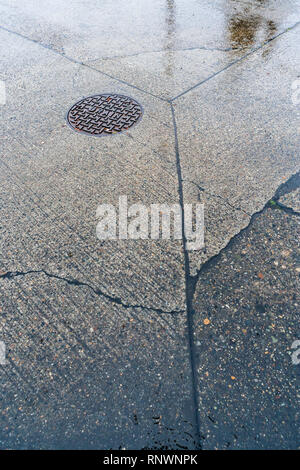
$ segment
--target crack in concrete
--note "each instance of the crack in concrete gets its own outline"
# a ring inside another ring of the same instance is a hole
[[[241,209],[246,214],[251,218],[248,225],[230,239],[227,245],[223,248],[215,255],[210,258],[201,266],[196,275],[190,275],[189,255],[186,246],[186,239],[184,231],[184,223],[182,229],[182,234],[185,264],[185,271],[187,318],[190,357],[190,362],[192,374],[193,390],[193,396],[197,434],[197,438],[200,450],[202,447],[202,437],[200,420],[198,404],[200,403],[197,382],[197,369],[195,361],[196,351],[194,337],[194,298],[196,286],[202,272],[210,267],[212,263],[219,259],[222,253],[228,249],[238,237],[251,227],[254,220],[270,206],[271,198],[261,210],[251,215]],[[182,220],[184,220],[184,209],[183,182],[180,158],[175,110],[171,99],[170,103],[172,114],[174,133],[176,162],[177,166],[178,186],[179,198],[182,214]],[[299,178],[299,172],[289,178],[287,182],[282,184],[277,190],[273,199],[279,197],[279,189],[284,192],[284,188],[289,187],[295,188],[295,181],[291,186],[291,180]],[[288,207],[284,210],[291,215],[300,215]],[[190,183],[194,184],[200,192],[206,190],[191,180]],[[218,195],[214,195],[224,201],[236,210],[227,200]]]
[[[45,49],[50,51],[57,55],[70,61],[71,62],[82,66],[99,73],[122,84],[158,99],[164,102],[168,102],[168,100],[127,82],[124,80],[117,78],[90,65],[79,60],[73,58],[63,53],[58,51],[49,45],[48,44],[44,44],[37,40],[26,36],[22,34],[0,25],[0,29],[14,35],[38,45]]]
[[[291,215],[300,216],[300,212],[297,211],[283,203],[279,201],[282,197],[295,191],[300,188],[300,172],[298,172],[291,176],[288,181],[280,185],[276,191],[274,197],[269,201],[271,205],[276,206],[285,212]]]
[[[247,212],[243,209],[239,207],[237,207],[232,204],[225,198],[220,195],[213,193],[212,193],[208,191],[197,183],[191,180],[182,180],[188,182],[194,185],[198,188],[199,192],[199,194],[202,192],[204,192],[213,197],[220,199],[230,207],[234,209],[235,210],[240,211],[247,215],[247,216],[251,217],[251,214]]]
[[[196,437],[198,444],[198,449],[202,448],[199,411],[198,410],[199,397],[197,385],[197,370],[195,360],[195,349],[193,333],[194,329],[192,314],[193,312],[192,304],[193,298],[191,295],[190,282],[190,274],[189,257],[186,245],[187,241],[185,236],[184,225],[182,223],[182,233],[183,247],[185,266],[185,280],[186,302],[187,322],[189,347],[190,363],[192,378],[192,385],[193,401],[195,413],[195,419]],[[176,120],[174,106],[170,103],[171,108],[174,132],[175,151],[177,172],[179,201],[181,208],[183,222],[184,220],[184,209],[183,186],[183,182],[180,158],[178,137]]]
[[[0,29],[36,44],[76,64],[81,65],[101,74],[116,81],[162,101],[170,103],[170,104],[178,98],[184,95],[205,83],[228,69],[264,47],[277,38],[300,25],[300,20],[293,25],[287,28],[258,46],[252,49],[241,57],[230,63],[222,69],[216,72],[210,76],[172,98],[168,99],[154,94],[139,87],[100,70],[88,64],[90,61],[83,62],[67,55],[63,52],[58,51],[48,44],[44,44],[37,40],[24,35],[25,34],[20,33],[0,25]],[[233,48],[232,48],[232,50],[238,50]]]
[[[210,76],[198,83],[177,95],[169,100],[167,100],[171,103],[177,99],[195,89],[217,76],[231,67],[238,63],[242,61],[251,55],[260,50],[274,40],[284,34],[295,28],[300,24],[300,20],[293,25],[287,28],[263,43],[256,47],[252,49],[241,57],[230,63],[222,69],[214,73]]]
[[[269,201],[269,206],[275,208],[276,208],[277,205],[277,208],[290,215],[299,216],[300,216],[300,212],[296,211],[291,207],[289,207],[281,203],[278,200],[272,199]]]
[[[281,184],[277,190],[276,190],[273,200],[277,200],[286,195],[297,190],[300,186],[300,172],[297,172],[297,173],[291,176],[287,182]]]
[[[141,55],[165,52],[169,53],[176,52],[195,51],[200,50],[216,52],[227,52],[243,50],[243,48],[236,48],[232,47],[224,48],[200,46],[199,46],[197,47],[191,47],[176,49],[160,49],[147,51],[143,51],[126,55],[121,55],[101,57],[94,59],[89,60],[85,63],[91,63],[103,60],[107,60],[123,59],[131,57],[135,57]]]
[[[190,275],[190,271],[186,272],[186,285],[187,307],[190,349],[191,354],[192,368],[194,380],[194,395],[196,400],[195,411],[197,418],[198,434],[199,438],[200,448],[202,447],[201,440],[202,436],[200,422],[198,407],[198,403],[200,403],[198,389],[196,381],[197,377],[197,370],[194,360],[195,356],[194,327],[194,299],[197,282],[199,281],[201,274],[207,270],[220,259],[221,255],[229,249],[233,245],[234,241],[244,234],[252,225],[255,219],[265,212],[267,209],[273,206],[269,203],[280,196],[274,196],[274,198],[268,201],[262,209],[252,214],[248,225],[230,239],[227,245],[223,248],[215,255],[210,258],[201,266],[196,275],[192,276]],[[276,195],[279,189],[283,190],[290,186],[291,181],[293,181],[293,188],[295,188],[294,178],[296,178],[298,182],[298,187],[300,187],[299,179],[300,173],[294,175],[285,183],[278,188],[275,194]],[[276,202],[280,209],[292,216],[300,216],[300,214],[280,204],[276,200]],[[188,258],[188,253],[184,247],[184,249]],[[189,269],[189,262],[186,263]]]
[[[171,107],[175,142],[175,150],[177,169],[179,199],[184,221],[183,184],[175,112],[173,105],[173,101],[200,86],[261,49],[272,41],[294,28],[298,26],[300,22],[298,22],[261,44],[215,73],[176,96],[170,99],[163,98],[136,86],[93,67],[87,63],[75,59],[68,56],[64,52],[59,52],[49,45],[45,44],[0,25],[1,29],[38,45],[74,63],[88,68],[120,83],[165,102],[169,103]],[[194,312],[193,308],[193,304],[196,285],[202,272],[210,267],[212,262],[218,259],[224,251],[228,249],[237,237],[249,229],[255,218],[265,211],[267,207],[270,207],[270,200],[261,210],[251,215],[244,211],[251,218],[248,225],[237,234],[231,238],[228,244],[215,255],[205,262],[194,276],[190,275],[189,256],[186,247],[186,241],[183,225],[182,232],[185,265],[186,305],[191,370],[192,375],[193,398],[195,413],[195,424],[199,449],[202,447],[198,406],[199,403],[197,381],[197,371],[195,363],[195,347],[193,334],[194,330],[193,316]],[[0,275],[0,279],[12,279],[19,276],[24,276],[32,274],[43,274],[48,277],[64,281],[68,284],[78,286],[87,287],[93,291],[97,296],[102,296],[111,302],[121,306],[127,309],[136,309],[151,310],[158,313],[165,314],[174,314],[183,313],[184,310],[165,311],[161,309],[139,305],[134,305],[126,304],[118,297],[112,296],[86,283],[76,280],[68,279],[48,272],[44,270],[32,270],[25,272],[7,272]],[[237,210],[242,210],[234,207],[225,199],[218,195],[210,195],[218,197]],[[300,215],[297,213],[293,214],[292,210],[284,206],[286,211],[291,215]],[[193,182],[191,182],[197,186],[199,191],[207,191]],[[274,197],[278,205],[283,206],[278,203],[276,194]]]
[[[69,279],[58,275],[52,274],[42,269],[40,270],[31,270],[23,272],[21,271],[8,271],[0,275],[0,279],[12,279],[16,277],[29,275],[32,274],[44,274],[45,276],[66,282],[67,284],[82,287],[86,287],[90,289],[98,296],[103,297],[111,302],[121,306],[126,309],[137,309],[148,310],[156,312],[156,313],[174,315],[184,313],[184,310],[174,310],[168,311],[158,308],[152,307],[148,307],[143,305],[135,304],[128,304],[124,303],[120,297],[113,296],[104,292],[100,289],[96,289],[91,285],[82,281],[74,279]]]
[[[282,184],[276,191],[274,197],[268,200],[262,209],[252,214],[249,222],[247,226],[242,229],[230,239],[226,246],[221,249],[218,253],[211,257],[205,262],[203,264],[194,276],[190,276],[190,293],[192,297],[192,302],[193,302],[196,285],[203,271],[208,270],[212,263],[219,259],[223,253],[227,251],[238,238],[251,227],[255,219],[262,214],[269,208],[282,210],[286,213],[292,216],[300,217],[300,213],[278,202],[279,194],[283,191],[283,195],[291,191],[289,189],[292,185],[295,190],[300,186],[300,172],[298,172],[291,176],[287,182]]]

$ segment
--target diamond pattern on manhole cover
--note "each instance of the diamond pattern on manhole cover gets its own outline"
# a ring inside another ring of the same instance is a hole
[[[115,133],[119,133],[125,131],[133,126],[141,119],[143,112],[141,105],[133,99],[126,96],[115,94],[102,94],[88,97],[81,100],[73,105],[68,112],[67,117],[67,121],[74,130],[91,135],[98,136],[110,135]]]

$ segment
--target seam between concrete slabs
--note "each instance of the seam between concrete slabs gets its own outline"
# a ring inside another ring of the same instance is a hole
[[[185,268],[185,284],[186,306],[186,312],[188,335],[189,351],[190,363],[192,378],[192,388],[195,419],[196,435],[199,449],[203,448],[202,447],[200,429],[200,420],[198,408],[199,400],[197,384],[197,372],[195,362],[195,347],[193,337],[193,330],[194,330],[192,317],[193,313],[192,306],[193,298],[191,295],[190,283],[191,275],[190,277],[189,257],[186,245],[186,240],[184,228],[184,207],[183,188],[182,183],[183,183],[180,158],[175,111],[171,102],[170,104],[172,114],[174,133],[175,152],[176,160],[178,183],[179,202],[181,207],[182,219],[182,235],[184,256]]]
[[[174,97],[168,100],[171,103],[177,99],[204,84],[228,69],[252,55],[256,52],[262,49],[271,42],[286,33],[300,25],[300,20],[293,25],[287,28],[283,31],[279,33],[267,41],[252,49],[247,53],[229,64],[222,69],[214,73],[210,76],[186,90]]]
[[[171,103],[180,97],[186,94],[210,80],[225,71],[231,67],[247,58],[249,56],[262,49],[272,41],[293,29],[300,25],[300,21],[298,21],[263,43],[252,49],[241,57],[230,63],[226,66],[200,82],[196,84],[172,98],[168,99],[161,97],[132,84],[100,70],[89,65],[89,61],[83,62],[57,51],[50,46],[42,43],[37,40],[31,38],[20,33],[0,25],[0,29],[14,35],[38,45],[43,48],[69,61],[90,69],[116,81],[162,101],[165,102]]]
[[[253,49],[238,59],[229,64],[206,79],[200,82],[176,96],[168,100],[147,91],[95,68],[85,63],[69,57],[38,41],[4,27],[0,26],[1,29],[38,45],[76,64],[86,67],[125,85],[165,102],[170,103],[174,128],[175,148],[178,182],[178,191],[181,208],[184,221],[184,210],[181,167],[177,133],[175,113],[172,102],[215,77],[232,66],[240,62],[261,49],[272,41],[294,28],[298,26],[300,22],[298,22],[257,47]],[[194,290],[201,271],[205,267],[214,259],[221,254],[238,235],[248,229],[252,222],[255,216],[263,212],[269,203],[269,201],[262,210],[253,214],[248,225],[232,238],[228,244],[216,255],[211,258],[203,265],[195,276],[191,277],[190,274],[188,253],[186,247],[186,241],[184,233],[184,227],[182,227],[183,233],[183,244],[185,263],[186,295],[187,317],[190,357],[193,385],[193,394],[198,441],[201,449],[200,432],[200,427],[198,409],[198,404],[196,380],[197,373],[195,369],[194,358],[193,323],[193,300]],[[92,289],[98,295],[103,295],[111,301],[122,305],[126,308],[148,308],[139,305],[131,305],[123,304],[121,299],[112,297],[100,291],[96,290],[88,284],[77,281],[64,278],[39,270],[41,271],[17,272],[10,272],[1,277],[11,278],[16,276],[34,273],[42,273],[49,277],[54,277],[65,281],[70,284],[79,285],[83,285]],[[179,313],[183,311],[165,312],[159,309],[154,309],[150,307],[149,308],[160,313]]]
[[[134,309],[151,310],[157,313],[174,315],[185,312],[183,310],[179,310],[165,311],[165,310],[153,307],[149,307],[137,304],[128,304],[124,303],[120,297],[116,297],[109,294],[99,289],[95,289],[92,285],[75,279],[71,279],[54,274],[41,269],[41,270],[17,271],[8,271],[5,273],[0,275],[0,279],[12,279],[16,277],[29,275],[32,274],[44,274],[45,276],[66,282],[67,284],[82,287],[86,287],[90,289],[98,296],[103,297],[111,302],[121,306],[126,309]]]
[[[82,66],[90,69],[127,86],[158,99],[164,102],[168,102],[168,100],[161,97],[145,90],[139,87],[129,83],[121,79],[115,77],[109,74],[91,66],[89,64],[68,56],[54,49],[48,45],[43,44],[37,40],[33,39],[22,34],[0,25],[0,29],[14,35],[38,45],[43,48],[71,62]]]

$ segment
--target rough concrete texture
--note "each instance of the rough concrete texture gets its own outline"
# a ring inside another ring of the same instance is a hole
[[[299,217],[285,212],[278,206],[271,206],[255,217],[249,227],[235,238],[220,255],[203,267],[198,279],[194,300],[194,334],[198,384],[199,408],[203,447],[207,449],[299,449],[299,437],[300,401],[299,386],[300,372],[299,365],[294,365],[291,356],[293,352],[292,345],[295,340],[300,338],[299,319],[299,257],[300,253],[299,234]]]
[[[22,2],[11,0],[0,3],[0,80],[5,81],[6,103],[0,103],[1,121],[0,195],[1,199],[0,338],[7,346],[7,361],[1,368],[0,448],[147,448],[167,449],[296,447],[296,386],[295,366],[291,366],[288,350],[293,339],[297,339],[295,259],[299,205],[299,105],[298,101],[300,13],[300,0],[221,1],[131,0]],[[188,251],[183,240],[98,240],[96,236],[96,208],[102,203],[117,204],[121,195],[126,195],[130,203],[205,203],[205,247],[199,251]],[[143,119],[126,133],[98,139],[72,131],[65,120],[68,109],[81,98],[103,92],[129,95],[144,107]],[[225,340],[223,362],[212,353],[220,335],[236,336],[236,324],[241,328],[235,347]],[[264,356],[272,314],[281,337]],[[279,261],[285,248],[289,253],[280,278],[272,263]],[[247,323],[254,330],[259,325],[265,335],[256,347]],[[249,286],[244,276],[256,277],[256,270],[264,275],[257,286]],[[241,375],[227,384],[228,375],[239,361]],[[241,243],[251,246],[238,264]],[[290,317],[282,318],[282,291]],[[270,307],[254,309],[259,297]],[[266,266],[271,266],[274,279],[265,277]],[[219,313],[227,310],[226,304],[231,305],[229,319]],[[274,362],[278,375],[277,383],[271,373]],[[246,308],[240,313],[241,295],[245,301]],[[261,243],[267,232],[272,243]],[[240,354],[242,349],[251,359],[249,363]],[[247,416],[244,429],[237,423]],[[273,294],[272,281],[281,295]],[[230,240],[242,231],[241,239]],[[248,385],[253,377],[258,385]],[[252,215],[264,210],[256,219]]]

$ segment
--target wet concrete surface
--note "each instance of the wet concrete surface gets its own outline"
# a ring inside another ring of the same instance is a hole
[[[299,310],[299,216],[292,214],[275,204],[271,204],[261,213],[254,217],[249,227],[235,238],[223,252],[203,267],[198,279],[194,300],[194,334],[198,384],[200,422],[204,449],[299,449],[300,396],[299,391],[300,366],[292,363],[292,343],[300,337]]]
[[[292,84],[299,76],[300,1],[227,1],[207,2],[170,0],[61,2],[54,0],[47,2],[0,1],[1,25],[0,79],[5,81],[7,102],[1,106],[1,190],[1,323],[0,338],[7,346],[7,363],[1,367],[1,448],[139,448],[162,449],[299,447],[297,367],[291,364],[289,347],[299,337],[297,296],[299,268],[295,254],[298,242],[299,186],[296,175],[299,170],[299,107],[293,98]],[[120,195],[127,195],[129,204],[201,202],[205,204],[205,249],[189,253],[181,240],[125,240],[100,242],[96,237],[96,208],[101,203],[117,204]],[[145,112],[139,124],[126,133],[98,140],[71,131],[64,120],[69,107],[83,97],[101,93],[117,93],[130,96],[141,104]],[[289,252],[282,269],[282,251]],[[254,342],[257,329],[262,335]]]

